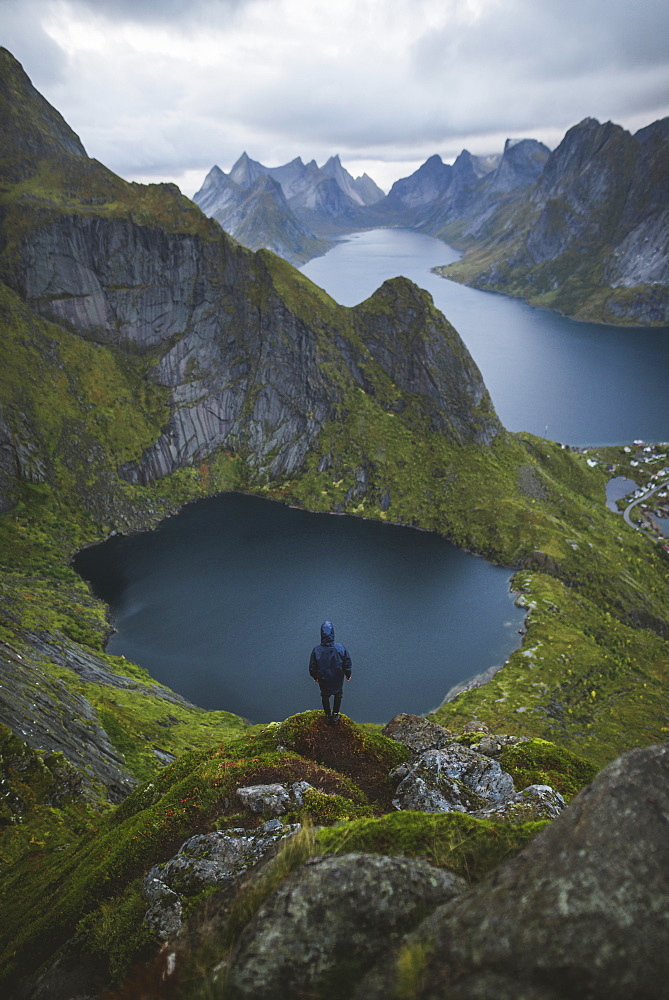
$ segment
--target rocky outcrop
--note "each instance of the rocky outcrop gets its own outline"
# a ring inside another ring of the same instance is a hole
[[[174,857],[150,869],[142,883],[142,894],[149,904],[144,920],[162,941],[174,937],[181,927],[184,907],[191,898],[210,887],[223,888],[232,886],[240,875],[274,852],[278,844],[295,833],[300,826],[285,826],[276,818],[253,830],[234,829],[193,836],[183,843]]]
[[[490,819],[503,819],[518,823],[529,821],[545,819],[552,820],[558,817],[566,805],[564,797],[548,785],[533,784],[510,796],[501,802],[475,810],[470,814],[479,818]]]
[[[488,806],[496,806],[510,799],[515,793],[513,779],[496,760],[465,747],[453,744],[445,749],[423,751],[413,763],[399,766],[391,774],[391,779],[399,781],[392,804],[398,809],[411,809],[427,812],[444,812],[448,811],[475,812]]]
[[[377,292],[353,311],[361,338],[374,359],[402,392],[420,400],[420,404],[428,414],[431,428],[462,444],[469,439],[481,444],[490,444],[501,430],[483,382],[477,378],[478,370],[456,331],[433,306],[431,297],[404,277],[385,282]],[[447,397],[449,401],[448,411],[441,404]]]
[[[669,928],[669,910],[665,904],[669,890],[669,746],[663,745],[630,752],[604,769],[571,805],[518,855],[461,898],[436,910],[404,944],[404,954],[416,956],[411,996],[419,1000],[436,1000],[446,995],[453,1000],[473,1000],[493,996],[500,1000],[571,1000],[576,996],[599,1000],[645,1000],[663,995],[669,973],[669,954],[665,946]],[[374,1000],[394,994],[400,965],[387,960],[363,982],[355,994],[356,1000]]]
[[[261,909],[248,928],[232,959],[230,985],[236,997],[258,1000],[290,1000],[301,995],[326,996],[334,1000],[350,996],[350,984],[370,963],[386,953],[421,917],[439,904],[460,895],[466,887],[462,879],[419,860],[354,854],[313,859],[289,878]]]
[[[443,746],[452,741],[455,734],[447,730],[443,727],[420,716],[402,713],[394,717],[382,730],[383,735],[400,743],[416,754],[429,749],[436,749]]]
[[[304,792],[314,787],[305,781],[291,783],[290,787],[280,783],[265,784],[238,788],[236,794],[242,804],[253,812],[273,816],[283,815],[288,811],[302,806]]]

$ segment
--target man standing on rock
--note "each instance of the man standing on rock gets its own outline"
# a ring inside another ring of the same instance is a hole
[[[351,659],[345,647],[334,641],[334,625],[329,621],[325,621],[321,626],[321,643],[312,650],[309,666],[309,673],[320,686],[323,709],[330,724],[337,724],[339,720],[339,710],[343,693],[343,679],[351,680]],[[333,707],[331,712],[329,699],[333,696]]]

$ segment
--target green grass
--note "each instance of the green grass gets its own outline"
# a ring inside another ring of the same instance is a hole
[[[508,822],[477,819],[464,813],[453,812],[438,814],[402,811],[375,818],[354,820],[321,830],[316,835],[316,848],[324,853],[340,854],[360,852],[421,858],[439,867],[447,868],[471,882],[475,882],[521,849],[546,825],[548,821],[536,821],[516,825]]]

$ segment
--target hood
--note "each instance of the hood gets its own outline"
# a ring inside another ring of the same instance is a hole
[[[325,621],[321,626],[321,645],[330,645],[334,643],[334,625],[329,621]]]

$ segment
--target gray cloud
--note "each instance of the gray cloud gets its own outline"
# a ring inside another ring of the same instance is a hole
[[[177,177],[184,171],[207,170],[214,161],[227,169],[245,147],[252,156],[273,164],[300,155],[321,160],[337,151],[350,160],[417,163],[435,151],[450,159],[465,145],[474,152],[499,151],[506,136],[533,135],[554,145],[569,126],[587,116],[613,120],[633,129],[669,112],[669,6],[662,0],[578,0],[377,0],[150,0],[0,0],[10,48],[23,62],[28,73],[80,134],[89,151],[125,176]]]
[[[149,25],[157,23],[179,24],[185,29],[189,28],[193,21],[202,16],[217,18],[243,6],[253,0],[73,0],[73,5],[88,9],[92,14],[112,20],[117,19]]]

